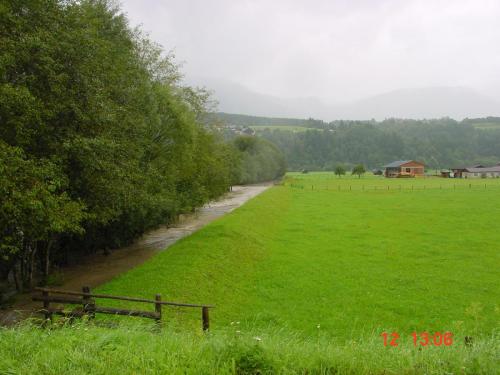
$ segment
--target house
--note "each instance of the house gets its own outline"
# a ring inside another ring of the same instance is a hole
[[[453,168],[453,177],[458,178],[500,178],[500,165],[496,165],[491,167],[485,167],[481,165],[470,167]]]
[[[420,162],[412,160],[405,160],[403,161],[395,161],[391,163],[384,166],[385,170],[384,174],[386,178],[387,177],[409,177],[424,176],[424,169],[425,165]]]
[[[448,170],[441,170],[440,172],[440,176],[444,178],[453,178],[454,176],[452,171]]]
[[[466,167],[452,168],[453,176],[451,177],[458,178],[485,178],[492,177],[496,178],[500,177],[500,163],[491,167],[486,167],[482,165],[475,165],[471,167]]]

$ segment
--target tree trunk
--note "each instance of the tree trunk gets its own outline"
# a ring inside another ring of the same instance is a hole
[[[42,282],[44,286],[47,284],[50,271],[50,252],[54,239],[49,239],[46,244],[44,255],[43,264],[43,278]]]
[[[28,283],[27,287],[28,285],[28,287],[30,291],[33,287],[33,279],[35,264],[35,256],[37,252],[38,246],[37,242],[34,243],[34,247],[32,250],[31,246],[29,247],[30,251],[29,266]]]

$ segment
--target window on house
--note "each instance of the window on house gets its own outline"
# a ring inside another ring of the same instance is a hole
[[[411,168],[406,168],[406,172],[409,173],[411,172]]]

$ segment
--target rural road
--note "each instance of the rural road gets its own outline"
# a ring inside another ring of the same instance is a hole
[[[96,287],[129,270],[141,264],[157,253],[166,249],[180,239],[193,233],[218,218],[234,210],[272,186],[272,182],[252,185],[236,186],[219,200],[213,201],[200,208],[193,213],[181,215],[177,223],[169,226],[161,226],[146,233],[132,244],[126,247],[112,251],[109,255],[97,254],[84,258],[77,264],[60,269],[63,275],[63,283],[56,288],[71,290],[81,290],[82,286]],[[19,296],[13,306],[5,310],[0,310],[0,325],[11,325],[29,316],[40,305],[32,303],[30,292]]]

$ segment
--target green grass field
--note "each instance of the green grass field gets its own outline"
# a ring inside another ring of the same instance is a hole
[[[99,288],[99,292],[121,295],[150,297],[160,292],[164,300],[217,305],[211,313],[212,332],[206,337],[200,333],[200,311],[170,307],[164,311],[165,327],[163,334],[150,333],[151,327],[138,330],[131,328],[112,329],[93,327],[48,331],[24,329],[0,333],[0,354],[9,360],[0,370],[7,373],[32,351],[38,354],[28,364],[35,373],[58,373],[44,370],[49,365],[64,372],[95,366],[103,374],[108,366],[118,372],[184,373],[417,374],[490,374],[498,372],[500,300],[500,233],[497,222],[500,217],[500,180],[461,180],[434,178],[410,179],[387,179],[373,176],[337,178],[330,173],[289,174],[282,185],[275,186],[238,209],[179,242],[142,265]],[[453,332],[455,342],[450,346],[414,347],[411,336],[413,332]],[[397,332],[400,336],[398,348],[384,347],[381,332]],[[464,345],[464,336],[472,336],[474,343],[471,348]],[[62,358],[71,358],[69,364]]]
[[[258,132],[266,129],[271,130],[291,131],[294,132],[303,132],[309,130],[314,130],[314,128],[309,128],[300,126],[286,125],[270,125],[272,126],[264,125],[257,125],[253,126],[249,126],[253,129]]]
[[[500,273],[500,234],[495,224],[500,216],[500,185],[498,180],[478,180],[422,179],[338,178],[325,174],[291,175],[283,186],[276,186],[236,211],[183,240],[145,264],[102,287],[99,291],[115,294],[149,296],[160,293],[169,300],[216,304],[212,316],[214,329],[227,327],[239,321],[239,330],[274,327],[288,329],[306,336],[320,333],[340,342],[379,334],[383,331],[396,331],[407,336],[413,331],[459,332],[474,335],[488,335],[496,328],[500,315]],[[182,325],[199,324],[198,314],[174,309],[169,318]],[[379,190],[368,190],[368,186],[378,186]],[[303,185],[304,189],[291,187]]]

